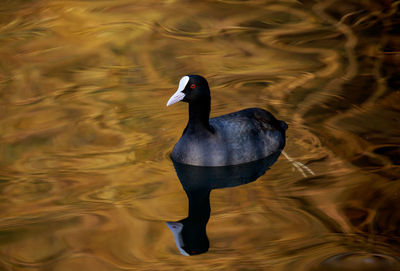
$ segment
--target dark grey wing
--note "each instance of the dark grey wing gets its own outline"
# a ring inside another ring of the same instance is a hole
[[[244,110],[221,116],[216,118],[210,119],[210,125],[214,127],[218,134],[217,135],[221,141],[221,145],[228,154],[231,163],[240,163],[243,161],[252,161],[263,158],[273,153],[282,149],[284,145],[284,130],[279,121],[274,118],[270,113],[262,109],[254,108]]]

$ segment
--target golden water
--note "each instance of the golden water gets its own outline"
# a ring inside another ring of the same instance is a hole
[[[0,9],[0,270],[348,270],[361,261],[396,267],[400,249],[400,108],[399,71],[399,1],[348,0],[212,1],[144,1],[2,0]],[[187,200],[168,155],[184,129],[187,118],[187,105],[182,103],[166,108],[165,104],[184,74],[201,74],[209,80],[212,92],[212,115],[218,115],[253,106],[264,107],[289,124],[285,151],[295,160],[308,166],[316,175],[304,170],[306,177],[283,155],[265,175],[254,182],[233,188],[214,190],[211,195],[211,216],[207,228],[211,250],[199,256],[187,257],[180,255],[165,221],[176,221],[187,216]],[[353,255],[350,260],[343,259],[343,255]]]

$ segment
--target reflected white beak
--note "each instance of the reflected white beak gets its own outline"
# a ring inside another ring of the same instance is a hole
[[[177,90],[171,97],[168,101],[166,106],[169,106],[176,103],[180,101],[185,97],[185,93],[182,92],[185,88],[188,82],[189,82],[189,77],[187,76],[183,76],[185,77],[182,77],[179,83],[178,89]]]
[[[181,233],[183,229],[183,224],[179,222],[166,222],[167,225],[173,234],[175,241],[177,247],[182,255],[186,256],[190,256],[183,248],[184,244],[182,238],[182,233]]]

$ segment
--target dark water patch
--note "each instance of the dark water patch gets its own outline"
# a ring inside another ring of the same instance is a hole
[[[374,153],[388,157],[389,157],[394,165],[400,165],[400,146],[384,146],[374,149]]]

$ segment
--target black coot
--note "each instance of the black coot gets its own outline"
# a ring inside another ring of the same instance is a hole
[[[189,102],[189,121],[181,137],[175,146],[171,154],[171,159],[175,162],[192,165],[203,166],[219,166],[236,165],[258,160],[266,157],[274,153],[283,149],[285,144],[285,132],[287,125],[285,122],[278,120],[269,112],[263,109],[257,108],[250,108],[213,118],[209,119],[211,104],[211,100],[209,87],[206,79],[198,75],[188,75],[181,78],[178,89],[174,95],[168,101],[167,106],[171,105],[179,101]]]

